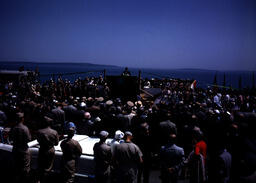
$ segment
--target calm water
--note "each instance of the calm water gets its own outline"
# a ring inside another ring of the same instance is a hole
[[[252,87],[252,79],[253,71],[219,71],[211,70],[189,69],[149,69],[129,68],[132,75],[138,76],[139,70],[142,70],[141,74],[143,78],[172,78],[189,79],[193,79],[197,80],[197,85],[204,88],[213,83],[214,76],[217,72],[217,83],[221,85],[223,84],[224,72],[226,76],[226,86],[231,86],[234,88],[238,88],[239,77],[241,76],[242,80],[242,87]],[[103,70],[106,69],[106,75],[120,75],[125,68],[113,66],[94,65],[78,63],[67,63],[63,64],[55,63],[42,63],[4,62],[0,62],[0,70],[8,69],[9,70],[18,70],[19,66],[24,66],[26,70],[34,70],[37,66],[41,75],[41,81],[44,81],[50,78],[52,74],[59,74],[79,72],[87,72],[89,73],[70,75],[65,75],[61,77],[66,78],[72,81],[76,78],[79,77],[83,78],[87,76],[94,76],[96,77],[103,73]]]

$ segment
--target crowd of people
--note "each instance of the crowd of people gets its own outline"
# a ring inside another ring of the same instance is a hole
[[[15,83],[10,81],[0,81],[0,126],[10,134],[10,138],[1,137],[1,142],[13,144],[13,152],[17,177],[27,180],[29,176],[30,166],[30,155],[27,143],[33,139],[37,139],[40,145],[37,181],[45,182],[54,163],[54,145],[58,144],[61,139],[65,139],[61,144],[63,155],[63,182],[74,182],[75,166],[77,159],[83,152],[78,142],[72,139],[74,133],[78,134],[99,137],[101,142],[95,144],[94,148],[95,168],[95,182],[142,182],[146,183],[150,181],[150,173],[152,169],[159,168],[161,173],[160,179],[163,183],[176,182],[181,179],[188,179],[192,183],[210,182],[214,183],[245,182],[256,182],[256,94],[255,90],[237,90],[213,88],[191,88],[191,81],[172,79],[142,79],[141,88],[161,88],[161,95],[153,97],[147,97],[140,95],[132,97],[113,97],[106,81],[101,76],[96,78],[79,78],[73,82],[59,78],[55,81],[51,80],[42,84],[36,81],[24,80]],[[106,143],[106,138],[113,138],[112,143]],[[69,134],[66,139],[63,134]]]

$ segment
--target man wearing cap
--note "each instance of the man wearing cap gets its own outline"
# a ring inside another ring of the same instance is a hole
[[[40,146],[39,151],[38,158],[38,162],[39,178],[41,182],[47,182],[47,178],[53,166],[54,159],[55,155],[55,151],[54,146],[58,145],[59,141],[58,135],[57,131],[53,130],[50,126],[51,122],[53,121],[52,119],[45,116],[44,119],[42,129],[38,130],[37,137],[37,142],[38,140]]]
[[[115,147],[115,146],[119,145],[119,144],[124,142],[123,137],[124,137],[124,133],[122,131],[118,130],[115,133],[114,139],[110,142],[111,143],[107,145],[110,145],[111,149],[112,156],[113,158],[115,151],[114,153]],[[116,168],[117,165],[113,162],[111,168],[111,182],[116,182],[117,173]]]
[[[94,152],[95,170],[95,175],[96,183],[103,183],[108,182],[110,174],[110,165],[112,156],[111,152],[111,148],[105,142],[108,136],[108,132],[104,131],[101,131],[99,135],[100,137],[100,141],[94,145],[94,149],[93,147]]]
[[[30,154],[27,143],[31,140],[31,136],[28,128],[23,124],[24,122],[24,114],[22,113],[17,113],[16,116],[17,125],[11,130],[11,135],[13,142],[13,147],[12,152],[14,160],[15,166],[15,172],[16,178],[15,176],[15,181],[24,183],[28,181],[28,177],[30,170],[30,161],[31,159]]]
[[[73,125],[68,126],[70,127],[67,131],[68,136],[67,139],[63,140],[60,145],[63,153],[62,160],[63,165],[62,172],[64,183],[70,183],[74,182],[74,181],[76,166],[77,159],[81,156],[82,152],[82,149],[78,141],[77,141],[71,138],[74,136],[75,132],[75,126]]]
[[[113,158],[117,165],[117,182],[128,183],[132,183],[136,182],[138,169],[138,166],[143,162],[142,157],[142,153],[138,146],[133,143],[132,140],[133,136],[131,132],[127,131],[126,133],[125,131],[125,142],[120,144],[115,147],[115,153],[113,157]]]
[[[118,130],[115,132],[115,134],[114,139],[110,142],[111,150],[112,154],[114,154],[114,147],[118,144],[125,142],[122,140],[124,136],[124,133],[122,131]]]
[[[125,130],[131,130],[132,126],[132,120],[134,116],[137,116],[133,113],[132,108],[134,105],[134,103],[130,101],[128,101],[127,104],[126,114],[124,116],[124,124]]]

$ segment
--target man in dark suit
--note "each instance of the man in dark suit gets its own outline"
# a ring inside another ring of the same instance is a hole
[[[164,146],[161,147],[160,153],[161,171],[161,175],[162,183],[177,183],[180,172],[185,160],[184,156],[184,152],[183,148],[180,147],[175,144],[176,134],[174,133],[170,133],[169,135],[169,139],[168,143]]]

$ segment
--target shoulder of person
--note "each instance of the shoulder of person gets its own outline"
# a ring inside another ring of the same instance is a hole
[[[176,145],[175,144],[175,148],[179,151],[184,151],[184,149],[183,148]]]
[[[67,139],[64,139],[60,144],[60,146],[62,146],[67,143]]]
[[[130,145],[135,147],[136,150],[141,151],[139,147],[140,146],[135,145],[137,144],[131,143],[130,144]]]
[[[108,144],[104,143],[103,146],[106,150],[111,150],[111,148]]]

